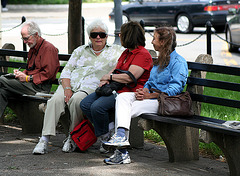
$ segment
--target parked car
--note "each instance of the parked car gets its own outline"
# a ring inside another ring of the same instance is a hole
[[[204,27],[209,20],[217,32],[223,32],[225,28],[226,21],[226,17],[228,13],[228,8],[239,8],[240,0],[136,0],[122,6],[123,16],[123,22],[130,20],[137,21],[144,20],[146,26],[158,26],[165,25],[176,26],[179,32],[185,33],[192,32],[194,27]],[[109,15],[110,20],[114,20],[114,9]]]
[[[240,46],[240,9],[236,10],[237,9],[229,9],[229,15],[227,17],[226,29],[225,30],[226,40],[230,42],[229,44],[228,42],[228,49],[231,53],[232,52],[238,51],[238,50]]]

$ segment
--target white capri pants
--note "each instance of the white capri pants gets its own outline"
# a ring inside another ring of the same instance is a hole
[[[137,117],[142,114],[145,113],[157,113],[158,109],[158,103],[157,99],[152,99],[136,100],[134,92],[125,92],[119,94],[116,99],[115,116],[115,124],[116,130],[118,127],[122,127],[127,129],[128,131],[130,128],[131,117],[132,118]]]
[[[51,99],[47,101],[47,106],[44,117],[44,122],[42,131],[42,135],[51,135],[55,136],[56,134],[56,127],[61,115],[65,114],[65,107],[68,106],[68,107],[70,114],[70,123],[69,132],[71,132],[74,128],[76,126],[83,120],[83,117],[82,112],[80,108],[80,103],[87,95],[87,94],[81,91],[74,93],[73,94],[69,101],[67,105],[64,100],[64,90],[62,86],[63,85],[59,85],[56,91]]]

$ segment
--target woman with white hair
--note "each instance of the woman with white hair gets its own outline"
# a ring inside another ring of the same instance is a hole
[[[98,86],[100,82],[101,77],[107,73],[116,65],[117,61],[123,50],[122,46],[116,45],[111,45],[107,44],[108,31],[108,27],[100,20],[94,20],[87,28],[87,32],[89,36],[91,43],[86,45],[81,46],[75,49],[72,54],[69,60],[64,68],[62,72],[59,80],[60,84],[58,88],[52,98],[48,101],[46,111],[45,110],[44,122],[42,132],[42,136],[33,151],[34,154],[45,154],[47,150],[48,143],[50,136],[56,136],[56,126],[58,122],[61,115],[65,113],[65,107],[67,106],[69,110],[70,114],[70,122],[69,133],[83,120],[82,112],[79,106],[80,102],[84,98],[89,94],[95,91]],[[75,150],[76,144],[72,140],[70,134],[65,141],[62,150],[64,152],[71,152]]]

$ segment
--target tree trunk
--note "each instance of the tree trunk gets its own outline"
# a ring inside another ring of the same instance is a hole
[[[83,32],[82,19],[82,0],[69,0],[68,21],[68,53],[71,54],[75,48],[76,48],[81,45],[82,45],[83,41],[82,35],[84,31]]]

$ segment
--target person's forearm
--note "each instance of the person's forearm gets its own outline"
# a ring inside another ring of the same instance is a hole
[[[122,74],[114,74],[111,76],[112,78],[109,77],[109,81],[111,78],[114,82],[115,81],[122,83],[130,83],[134,81],[126,74],[124,73]]]
[[[62,86],[64,90],[69,89],[71,89],[70,79],[68,78],[62,78],[61,81]]]
[[[153,99],[158,98],[159,94],[160,93],[155,92],[153,93],[149,93],[147,97],[145,98],[144,96],[144,99]]]

